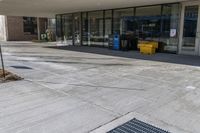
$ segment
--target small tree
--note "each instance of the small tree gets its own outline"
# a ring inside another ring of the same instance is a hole
[[[1,44],[0,45],[0,53],[1,59],[2,69],[4,80],[6,76],[5,73],[4,63],[2,51]]]

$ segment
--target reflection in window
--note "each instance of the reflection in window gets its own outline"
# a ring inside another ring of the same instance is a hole
[[[73,37],[74,35],[74,45],[80,45],[81,40],[80,36],[81,32],[81,27],[80,29],[81,25],[81,14],[80,13],[77,13],[73,14],[73,31],[74,29],[73,35],[74,33]]]
[[[196,34],[197,30],[198,15],[199,7],[197,6],[186,6],[185,9],[184,21],[183,36],[183,46],[188,47],[195,47]]]
[[[166,4],[168,5],[163,5],[162,18],[162,25],[161,30],[162,32],[160,40],[161,41],[165,51],[167,51],[176,52],[178,47],[178,37],[179,25],[180,11],[179,4]],[[175,32],[173,36],[170,36],[170,32],[171,30],[175,30],[173,31]]]
[[[107,10],[109,11],[105,11],[105,37],[104,35],[105,39],[104,38],[105,42],[104,40],[104,46],[108,46],[108,38],[110,34],[111,36],[112,32],[112,10]]]
[[[160,34],[161,18],[161,6],[152,6],[150,7],[144,7],[136,8],[136,14],[135,18],[137,22],[137,26],[136,33],[138,36],[140,40],[150,40],[159,41]]]
[[[37,18],[33,17],[23,17],[24,32],[29,34],[36,35],[37,35]]]
[[[88,37],[89,37],[88,41],[88,45],[96,45],[103,46],[104,39],[103,32],[103,11],[100,11],[96,12],[89,12],[88,15],[88,30],[89,34]]]
[[[68,45],[72,45],[73,43],[72,38],[73,40],[73,28],[72,25],[73,25],[72,21],[73,23],[72,18],[72,14],[67,14],[69,15],[63,15],[62,17],[62,21],[63,27],[62,28],[63,36],[65,37],[63,37],[66,44]]]
[[[126,34],[123,32],[131,31],[135,30],[133,28],[133,23],[134,25],[133,20],[134,12],[134,8],[129,8],[127,9],[114,10],[114,23],[113,21],[114,25],[114,33],[122,34]]]
[[[82,45],[88,45],[88,20],[87,13],[85,12],[83,13],[82,14]]]
[[[62,24],[61,19],[61,15],[56,15],[56,36],[57,40],[61,41],[62,35],[61,30],[62,32]]]

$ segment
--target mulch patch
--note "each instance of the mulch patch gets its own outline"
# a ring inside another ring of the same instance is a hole
[[[17,75],[5,70],[5,78],[4,78],[2,69],[0,69],[0,83],[8,82],[12,81],[16,81],[24,79],[18,76]]]

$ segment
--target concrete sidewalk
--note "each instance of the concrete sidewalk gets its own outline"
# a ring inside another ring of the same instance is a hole
[[[136,118],[174,133],[198,133],[200,129],[200,87],[200,67],[197,65],[192,65],[181,63],[165,62],[143,59],[119,57],[119,56],[104,55],[87,52],[71,50],[64,50],[49,48],[55,44],[42,43],[38,44],[34,43],[19,43],[10,42],[3,46],[5,62],[8,69],[24,78],[22,81],[0,84],[0,133],[75,133],[98,132],[105,132],[133,118]],[[187,56],[187,59],[198,61],[199,57]],[[29,69],[17,69],[12,66],[24,66]],[[162,54],[164,58],[168,54]]]

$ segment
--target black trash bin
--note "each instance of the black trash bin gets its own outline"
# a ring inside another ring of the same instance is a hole
[[[126,34],[122,34],[121,37],[121,50],[124,51],[128,51],[128,46],[129,48],[128,43],[128,42]]]
[[[166,44],[163,42],[159,42],[158,45],[158,49],[156,50],[157,52],[164,53],[166,51],[164,49]]]
[[[113,49],[114,41],[114,35],[109,35],[108,42],[108,47],[109,49]]]
[[[138,40],[138,38],[133,34],[135,33],[128,33],[127,36],[128,50],[137,50]]]
[[[133,37],[131,40],[131,50],[138,50],[138,38],[137,37]]]

